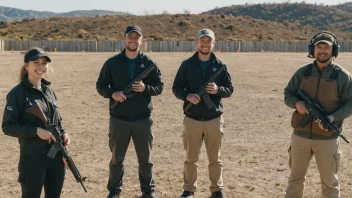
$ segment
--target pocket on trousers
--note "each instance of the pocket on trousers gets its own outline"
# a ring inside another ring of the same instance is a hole
[[[181,134],[183,145],[185,150],[187,150],[187,140],[186,127],[187,117],[185,116],[183,120],[183,125],[184,125],[182,136]]]
[[[291,145],[288,150],[289,157],[289,161],[288,161],[290,169],[291,169],[292,165],[292,161],[291,152]]]
[[[181,138],[182,136],[182,138],[184,149],[187,150],[187,135],[185,131],[183,131]]]
[[[338,173],[341,162],[341,158],[342,154],[340,150],[338,150],[334,155],[334,156],[336,162],[336,166],[335,173]]]

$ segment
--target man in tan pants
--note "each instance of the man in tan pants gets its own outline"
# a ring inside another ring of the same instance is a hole
[[[306,114],[310,114],[303,100],[296,96],[297,90],[302,90],[309,98],[318,103],[324,110],[329,120],[342,130],[342,126],[343,120],[352,114],[352,79],[350,74],[344,69],[332,60],[337,57],[339,46],[336,38],[331,32],[322,32],[315,35],[311,40],[309,44],[309,53],[308,57],[315,58],[314,62],[301,67],[293,76],[285,89],[285,103],[290,107],[297,110],[293,113],[291,124],[294,129],[291,140],[289,163],[291,170],[286,194],[285,198],[299,198],[303,196],[305,178],[312,156],[315,156],[316,161],[321,180],[322,194],[322,198],[339,198],[340,194],[339,183],[337,175],[340,163],[341,153],[339,149],[339,143],[338,134],[328,130],[322,125],[320,120],[309,120],[305,127],[300,126],[299,123]]]
[[[223,109],[221,98],[229,97],[233,94],[233,89],[230,75],[227,71],[226,65],[211,52],[215,44],[215,39],[214,32],[208,29],[203,29],[199,31],[196,40],[198,50],[194,55],[182,63],[175,78],[173,86],[173,92],[176,97],[184,101],[184,111],[185,115],[184,122],[184,132],[183,137],[184,143],[184,147],[186,151],[186,159],[184,163],[184,191],[180,197],[192,197],[197,187],[197,173],[200,150],[204,139],[209,161],[208,172],[209,170],[209,178],[211,183],[210,188],[212,198],[223,198],[222,163],[220,156],[220,151],[223,134],[223,126],[224,122],[222,117]],[[212,77],[214,77],[211,82],[208,80]]]

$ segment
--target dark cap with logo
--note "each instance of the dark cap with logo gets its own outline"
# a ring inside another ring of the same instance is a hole
[[[128,35],[132,32],[137,32],[141,37],[142,35],[142,30],[139,26],[135,25],[130,25],[132,26],[127,26],[125,33],[125,35]]]
[[[326,33],[322,33],[320,34],[315,37],[313,42],[314,44],[315,45],[319,43],[326,43],[332,46],[335,41],[334,37],[331,35]]]
[[[41,57],[46,57],[47,61],[50,62],[51,62],[51,60],[47,54],[45,54],[45,53],[42,49],[38,48],[33,48],[29,50],[25,53],[24,60],[24,62],[28,63],[30,61],[34,61],[40,58]]]

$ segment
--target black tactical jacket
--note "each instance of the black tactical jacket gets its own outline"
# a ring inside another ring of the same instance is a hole
[[[29,108],[37,102],[42,109],[47,118],[57,127],[59,131],[63,134],[64,130],[61,123],[61,117],[58,110],[56,95],[50,86],[50,82],[44,79],[41,82],[42,91],[41,91],[33,87],[26,76],[22,81],[9,92],[6,98],[7,103],[4,109],[4,112],[2,124],[2,129],[5,134],[10,136],[17,137],[19,141],[21,153],[48,153],[50,146],[47,141],[43,140],[37,136],[37,127],[45,128],[45,124],[40,119],[33,115],[26,112],[25,110]]]

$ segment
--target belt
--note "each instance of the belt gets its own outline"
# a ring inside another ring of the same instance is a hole
[[[199,116],[195,116],[186,114],[186,116],[195,120],[202,121],[207,121],[217,118],[221,116],[221,114],[214,115],[206,117]]]
[[[110,116],[117,119],[129,122],[132,122],[146,119],[150,117],[150,113],[147,114],[135,115],[126,116],[122,115],[113,115],[111,114]]]

